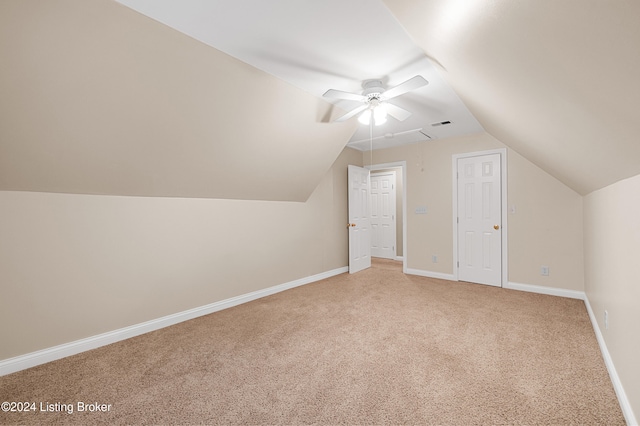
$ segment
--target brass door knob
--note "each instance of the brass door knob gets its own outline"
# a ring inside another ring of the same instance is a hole
[[[348,222],[347,227],[347,228],[351,227],[355,227],[356,225],[355,223],[351,223],[349,224]]]
[[[494,229],[497,230],[501,227],[500,226],[496,224],[496,225],[493,226]]]

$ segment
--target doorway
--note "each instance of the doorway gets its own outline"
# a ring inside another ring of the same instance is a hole
[[[407,249],[406,225],[407,221],[406,213],[407,181],[407,170],[406,161],[393,162],[376,164],[364,167],[371,169],[372,176],[378,173],[385,173],[390,171],[394,171],[396,175],[396,183],[395,187],[396,193],[396,207],[395,224],[396,228],[395,249],[395,260],[403,262],[403,272],[406,273],[407,269],[407,258],[408,254]]]
[[[349,236],[349,268],[350,274],[370,267],[370,241],[368,245],[369,251],[365,250],[366,239],[371,235],[367,231],[369,223],[369,197],[362,194],[368,193],[370,175],[371,171],[377,172],[389,169],[396,169],[397,185],[396,189],[397,199],[396,224],[397,228],[396,237],[396,260],[401,260],[403,264],[403,273],[407,273],[407,259],[408,253],[407,249],[406,226],[407,221],[406,212],[407,176],[406,161],[364,166],[364,168],[351,165],[348,166],[349,173],[348,184],[349,221],[347,225]],[[400,246],[403,250],[399,253]]]

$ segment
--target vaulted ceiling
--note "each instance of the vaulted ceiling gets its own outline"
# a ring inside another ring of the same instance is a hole
[[[585,194],[640,172],[640,2],[633,0],[526,0],[522,1],[500,0],[384,0],[386,4],[418,45],[430,56],[437,59],[442,73],[486,131],[581,194]]]
[[[640,2],[633,0],[534,0],[514,2],[509,0],[371,0],[350,2],[286,0],[168,2],[174,5],[234,5],[242,13],[225,15],[226,32],[219,32],[220,40],[232,43],[245,38],[239,48],[263,59],[260,65],[225,46],[201,43],[199,34],[186,35],[111,0],[58,0],[50,2],[31,0],[2,0],[0,8],[0,189],[95,194],[224,198],[304,201],[346,144],[362,141],[363,128],[354,121],[332,123],[350,105],[328,103],[320,93],[329,88],[357,92],[363,79],[382,78],[390,87],[417,73],[424,74],[431,84],[397,102],[415,113],[409,130],[423,129],[435,121],[453,117],[454,127],[433,136],[441,139],[483,129],[583,195],[640,172],[640,80]],[[246,24],[267,17],[258,10],[266,4],[287,21],[271,39],[248,37]],[[306,3],[324,31],[313,33],[291,11]],[[366,68],[367,52],[378,50],[378,67]],[[301,42],[311,33],[316,35],[313,45]],[[388,132],[401,142],[401,129]],[[336,85],[322,87],[331,74]],[[395,49],[400,52],[399,57],[382,54]],[[206,14],[196,17],[206,23]]]

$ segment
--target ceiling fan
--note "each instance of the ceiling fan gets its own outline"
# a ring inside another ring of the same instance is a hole
[[[418,74],[410,79],[390,89],[384,89],[382,81],[378,80],[368,80],[363,83],[363,90],[362,94],[358,94],[331,89],[324,93],[323,97],[340,100],[360,101],[364,104],[355,108],[333,121],[342,122],[362,113],[358,120],[363,124],[369,124],[371,120],[372,116],[376,125],[384,124],[387,114],[390,115],[400,121],[406,120],[412,113],[387,101],[411,91],[427,85],[428,81]]]

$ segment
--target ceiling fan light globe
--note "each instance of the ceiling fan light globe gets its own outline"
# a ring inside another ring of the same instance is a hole
[[[365,125],[369,125],[371,118],[371,111],[370,109],[366,109],[358,118],[358,120],[361,124]]]
[[[387,119],[385,115],[384,117],[378,118],[374,118],[375,125],[378,126],[383,124],[387,122]]]
[[[373,110],[373,114],[376,126],[383,124],[387,121],[387,111],[385,105],[381,104],[380,104]]]

